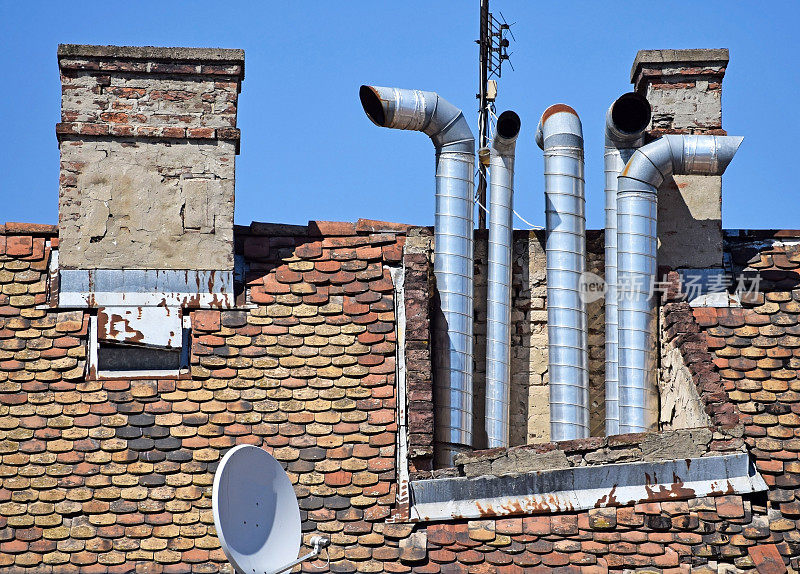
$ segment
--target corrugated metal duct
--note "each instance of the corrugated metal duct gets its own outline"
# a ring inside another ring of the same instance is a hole
[[[547,291],[551,440],[558,441],[588,437],[589,431],[588,350],[587,316],[584,301],[581,295],[581,281],[586,265],[584,173],[584,161],[582,127],[576,112],[568,105],[558,104],[548,108],[544,113],[537,129],[536,142],[544,151],[545,168]]]
[[[490,163],[487,311],[486,385],[486,419],[485,423],[489,448],[509,446],[510,428],[511,343],[512,254],[513,246],[513,207],[515,146],[521,125],[520,117],[513,111],[505,111],[498,117],[496,134],[491,146]]]
[[[644,134],[651,117],[651,107],[644,96],[631,92],[622,95],[610,106],[606,115],[605,134],[605,280],[606,284],[605,303],[605,432],[607,436],[619,434],[618,375],[618,313],[617,288],[617,178],[634,151],[644,143]]]
[[[657,189],[670,175],[722,175],[744,139],[740,137],[701,135],[667,135],[636,150],[618,178],[617,208],[619,325],[619,433],[643,432],[655,429],[658,421],[658,404],[656,350],[656,317],[657,301],[653,291],[657,270]]]
[[[390,128],[421,131],[430,137],[436,149],[436,186],[434,271],[441,305],[441,315],[434,319],[434,382],[436,457],[437,464],[451,466],[456,452],[472,447],[473,375],[473,215],[474,137],[461,111],[433,92],[385,87],[360,86],[360,99],[365,112],[376,125]]]

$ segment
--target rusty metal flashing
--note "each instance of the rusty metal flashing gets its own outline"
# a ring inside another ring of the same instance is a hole
[[[395,511],[387,518],[387,522],[403,522],[408,520],[408,512],[410,497],[409,481],[408,450],[407,387],[405,358],[406,331],[405,296],[405,264],[398,267],[388,267],[394,286],[396,349],[396,365],[395,369],[397,402],[397,444],[396,465],[398,477],[398,486]]]
[[[125,307],[139,307],[230,308],[235,307],[233,271],[177,270],[110,270],[106,269],[86,270],[60,269],[59,307],[68,308]]]
[[[765,491],[768,487],[753,465],[747,453],[655,462],[641,462],[580,467],[503,476],[486,476],[475,478],[445,478],[414,481],[410,482],[412,498],[411,520],[423,522],[525,514],[546,514],[578,511],[601,507],[629,506],[635,503],[690,499],[700,497]]]
[[[183,313],[179,307],[157,306],[141,306],[139,307],[100,307],[97,312],[98,324],[97,336],[100,341],[145,345],[169,349],[180,349],[183,345]]]
[[[167,344],[162,340],[165,335],[165,327],[159,324],[155,315],[134,324],[141,329],[132,340],[126,332],[116,333],[112,323],[128,325],[129,318],[116,317],[108,311],[117,311],[121,309],[111,308],[109,309],[99,309],[97,315],[90,315],[88,349],[88,379],[96,379],[180,377],[187,374],[189,366],[190,335],[191,321],[188,314],[184,315],[177,309],[167,309],[166,313],[176,318],[178,322],[170,321],[169,326],[178,333],[170,336]],[[99,354],[101,347],[104,343],[126,344],[132,347],[169,350],[180,349],[180,366],[176,369],[158,369],[152,368],[132,370],[101,370]],[[144,311],[155,311],[158,309],[144,307]]]
[[[49,248],[49,259],[46,279],[47,283],[46,293],[47,297],[46,303],[36,308],[45,308],[58,307],[59,280],[58,265],[58,261],[59,249],[53,247],[53,241],[48,239],[46,242],[46,247]]]
[[[130,377],[178,377],[188,372],[189,318],[186,309],[235,307],[234,271],[174,270],[85,270],[62,269],[57,271],[59,284],[58,308],[88,308],[98,310],[91,318],[89,348],[89,377],[105,378]],[[121,345],[165,351],[181,349],[180,367],[174,369],[144,368],[133,370],[102,370],[98,353],[104,344]]]

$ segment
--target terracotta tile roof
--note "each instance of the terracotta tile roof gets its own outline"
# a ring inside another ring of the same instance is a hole
[[[221,455],[233,444],[262,444],[282,462],[294,484],[302,512],[304,537],[318,531],[331,536],[331,572],[537,572],[560,568],[562,572],[601,572],[637,568],[705,572],[716,562],[742,570],[781,571],[785,562],[799,569],[800,445],[795,431],[800,427],[800,331],[800,290],[794,285],[800,264],[795,245],[773,243],[774,234],[752,253],[752,236],[730,246],[733,260],[766,274],[765,293],[741,309],[703,310],[668,302],[667,330],[681,342],[707,410],[728,432],[713,434],[710,444],[721,450],[745,443],[771,488],[767,497],[728,495],[559,514],[428,524],[391,523],[399,509],[396,461],[394,291],[387,267],[406,263],[406,288],[426,300],[432,289],[428,259],[403,250],[406,236],[387,225],[315,223],[303,227],[260,224],[237,228],[236,247],[248,263],[244,286],[251,307],[232,310],[199,310],[192,313],[191,378],[93,381],[85,375],[88,318],[85,312],[45,309],[49,247],[43,233],[0,235],[0,570],[126,572],[136,568],[164,572],[213,572],[228,567],[214,533],[209,487]],[[406,300],[410,440],[416,467],[425,471],[431,443],[429,344],[425,307]],[[625,448],[642,437],[617,437],[567,447],[590,452],[595,448]]]
[[[210,506],[210,485],[222,452],[237,443],[262,444],[282,462],[296,485],[306,532],[323,531],[335,541],[330,553],[337,568],[372,560],[373,552],[393,562],[402,554],[397,540],[386,541],[383,524],[395,502],[395,347],[393,285],[386,266],[401,263],[403,235],[377,232],[380,226],[363,227],[357,236],[354,224],[315,224],[299,236],[266,234],[256,223],[250,229],[262,233],[237,236],[237,243],[249,261],[248,288],[254,309],[193,312],[191,379],[87,381],[84,369],[88,315],[81,311],[57,312],[35,307],[44,302],[49,251],[43,238],[22,235],[4,236],[0,257],[0,453],[3,471],[0,481],[0,569],[36,568],[40,570],[80,568],[90,571],[125,572],[138,563],[156,565],[160,571],[215,571],[226,561],[215,538]],[[402,555],[413,559],[420,551],[406,546]],[[362,552],[344,550],[361,539]]]

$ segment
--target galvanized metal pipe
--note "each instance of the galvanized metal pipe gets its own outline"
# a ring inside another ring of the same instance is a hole
[[[515,145],[521,125],[520,117],[514,111],[505,111],[498,117],[496,134],[492,143],[490,155],[489,223],[488,258],[487,315],[485,424],[489,448],[509,446],[510,438],[511,339],[512,252],[513,248],[513,208]]]
[[[743,138],[739,137],[703,135],[667,135],[636,150],[619,176],[617,199],[619,334],[619,397],[620,433],[642,432],[655,429],[658,421],[658,398],[656,368],[656,315],[657,303],[654,291],[657,269],[657,190],[665,179],[673,175],[721,175],[730,163]]]
[[[608,437],[619,433],[618,376],[618,313],[617,290],[617,178],[634,151],[644,143],[644,134],[651,118],[651,107],[644,96],[631,92],[623,95],[610,106],[606,115],[605,134],[605,274],[606,291],[605,296],[605,433]]]
[[[465,118],[460,110],[433,92],[385,87],[361,86],[359,95],[363,108],[371,120],[378,126],[399,129],[421,131],[430,137],[436,149],[436,187],[434,272],[442,311],[434,320],[434,383],[436,458],[439,465],[452,465],[455,454],[472,446],[473,374],[473,211],[474,137]]]
[[[581,281],[586,265],[584,173],[583,139],[581,123],[574,109],[563,104],[557,104],[545,110],[537,129],[536,142],[544,151],[545,170],[547,290],[551,440],[558,441],[589,437],[588,342],[586,309],[581,292]]]

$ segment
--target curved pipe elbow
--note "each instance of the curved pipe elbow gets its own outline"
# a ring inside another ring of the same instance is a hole
[[[605,143],[607,147],[628,148],[635,148],[641,146],[644,142],[644,134],[650,122],[652,110],[648,100],[643,96],[634,92],[629,92],[619,97],[609,108],[606,115],[605,134]]]
[[[515,152],[515,146],[521,127],[521,121],[518,115],[514,111],[508,110],[500,114],[497,121],[496,133],[492,143],[492,150],[499,155],[504,156],[513,156]]]
[[[667,135],[636,150],[619,176],[619,191],[634,189],[641,191],[640,186],[634,182],[642,182],[656,189],[671,175],[722,175],[732,160],[744,137],[732,136],[692,135]]]
[[[541,118],[537,127],[535,139],[538,146],[543,149],[554,146],[583,147],[582,125],[576,111],[571,107],[565,104],[555,104],[546,109]]]
[[[475,146],[473,134],[461,110],[434,92],[406,89],[361,85],[359,92],[360,101],[367,116],[378,126],[397,129],[420,131],[429,136],[439,151],[452,151],[474,153]]]

